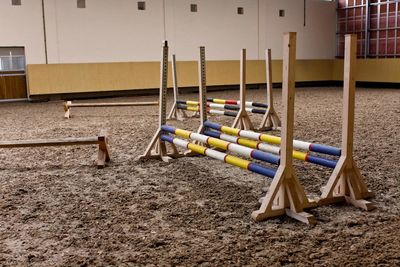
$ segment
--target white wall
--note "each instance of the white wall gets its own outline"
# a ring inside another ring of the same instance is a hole
[[[146,11],[137,11],[137,1],[127,0],[86,0],[86,9],[77,8],[77,0],[46,0],[46,21],[48,26],[48,41],[51,46],[49,50],[49,63],[109,62],[128,61],[146,61],[159,60],[159,50],[163,36],[164,25],[162,0],[156,0],[146,1]]]
[[[0,0],[0,46],[5,47],[20,46],[25,47],[25,53],[28,62],[35,63],[45,63],[45,57],[44,40],[41,1],[42,0],[25,0],[21,6],[11,6],[11,0]]]
[[[241,48],[247,48],[248,52],[246,56],[250,59],[257,59],[258,55],[257,51],[258,47],[257,35],[258,35],[257,1],[207,0],[188,1],[186,0],[168,0],[166,7],[166,20],[167,37],[171,44],[172,53],[176,53],[179,59],[188,60],[197,58],[197,47],[204,45],[206,48],[207,59],[214,60],[239,59]],[[190,4],[198,4],[198,13],[190,12]],[[244,7],[244,15],[237,15],[237,7]]]
[[[282,33],[288,31],[298,31],[297,55],[299,59],[316,59],[335,58],[335,3],[319,0],[307,0],[307,16],[306,27],[303,26],[303,1],[295,0],[146,0],[146,11],[137,10],[137,0],[87,0],[86,9],[77,9],[76,0],[45,0],[48,63],[116,62],[121,61],[159,61],[161,42],[165,37],[169,41],[172,52],[177,54],[178,60],[192,60],[197,58],[197,47],[202,45],[206,46],[207,60],[220,60],[239,59],[240,48],[247,48],[248,59],[264,59],[264,49],[272,48],[274,58],[282,58]],[[41,0],[22,0],[22,6],[11,6],[11,1],[0,0],[0,46],[26,46],[27,63],[45,63],[45,57],[41,5]],[[198,13],[190,12],[190,3],[198,3]],[[244,7],[244,15],[237,15],[237,7]],[[286,14],[284,18],[278,17],[279,9],[284,9]]]
[[[266,48],[271,48],[273,57],[277,59],[282,58],[282,33],[290,31],[297,32],[297,59],[329,59],[334,58],[335,54],[336,7],[335,1],[307,0],[306,9],[306,26],[304,26],[304,2],[299,0],[269,0],[260,2],[259,14],[260,18],[260,55],[263,55]],[[279,17],[279,10],[285,10],[285,17]]]

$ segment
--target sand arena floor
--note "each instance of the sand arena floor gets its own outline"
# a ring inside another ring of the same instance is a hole
[[[94,165],[96,146],[89,146],[0,150],[0,266],[245,266],[400,266],[400,90],[386,89],[358,89],[356,96],[355,157],[370,189],[376,193],[377,211],[365,212],[351,206],[324,206],[309,211],[317,217],[318,225],[311,227],[285,217],[254,223],[249,214],[258,207],[258,198],[262,196],[261,189],[270,182],[260,176],[205,157],[182,158],[169,163],[154,161],[140,162],[135,160],[144,150],[157,127],[158,107],[84,108],[72,110],[73,119],[63,119],[62,102],[0,104],[0,140],[92,136],[106,128],[110,136],[112,162],[106,169],[98,170]],[[341,120],[342,88],[299,88],[296,93],[295,138],[338,146],[341,140]],[[302,183],[310,195],[317,195],[329,177],[330,171],[310,164],[296,161],[295,166]],[[114,101],[154,101],[157,96],[93,100],[95,102]],[[209,92],[209,97],[238,98],[238,91]],[[171,124],[194,130],[199,126],[197,118]],[[264,90],[250,90],[248,99],[265,100]],[[277,88],[274,92],[277,112],[281,111],[281,91]],[[230,125],[232,118],[213,117],[214,121]],[[196,100],[197,94],[184,94],[183,98]],[[258,123],[261,116],[251,116]]]

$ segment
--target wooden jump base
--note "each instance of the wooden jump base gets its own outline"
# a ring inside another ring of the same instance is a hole
[[[154,105],[158,105],[159,103],[158,101],[148,102],[123,102],[117,103],[119,102],[113,103],[72,103],[72,101],[65,101],[63,107],[64,105],[64,113],[65,111],[64,117],[66,118],[70,118],[71,116],[71,108],[74,107],[109,107],[128,106],[143,106]]]
[[[51,139],[24,140],[0,141],[0,149],[15,148],[37,147],[60,146],[65,146],[88,145],[98,145],[99,149],[96,163],[98,168],[105,168],[106,162],[110,162],[110,151],[108,147],[107,136],[100,134],[99,136],[91,137],[73,138]]]
[[[283,101],[284,107],[281,137],[271,136],[237,128],[223,126],[207,121],[207,105],[205,79],[204,48],[200,47],[199,74],[200,100],[199,107],[201,124],[197,133],[192,132],[166,125],[166,106],[168,55],[168,47],[165,41],[163,49],[163,58],[161,66],[160,103],[159,128],[150,143],[145,152],[139,159],[157,158],[167,162],[173,158],[188,155],[178,151],[176,146],[188,149],[194,153],[204,155],[273,179],[259,209],[252,213],[252,219],[259,221],[278,216],[285,215],[308,224],[315,224],[316,220],[314,216],[304,211],[309,208],[332,203],[345,202],[367,210],[375,209],[374,205],[365,199],[374,195],[367,189],[363,178],[353,159],[353,139],[354,123],[355,83],[353,73],[356,56],[356,43],[357,37],[353,35],[346,35],[346,50],[345,57],[343,118],[342,135],[342,149],[329,146],[301,141],[293,140],[294,117],[295,73],[296,33],[288,33],[284,35],[283,86]],[[309,199],[293,168],[293,158],[299,159],[331,168],[333,171],[320,197],[315,199]],[[189,141],[202,143],[226,151],[231,151],[241,156],[279,165],[278,169],[272,169]],[[308,154],[292,150],[294,147],[304,150],[331,155],[340,156],[339,160],[335,161],[317,157],[307,158]],[[272,148],[267,144],[261,142],[267,142],[281,146]],[[167,151],[166,142],[171,145],[172,151]],[[280,154],[279,158],[269,153]],[[231,137],[221,138],[222,134]],[[241,98],[241,103],[245,103],[245,99]],[[244,59],[245,51],[241,51]],[[242,110],[246,105],[241,104]],[[177,136],[189,140],[182,140]],[[247,122],[238,122],[243,124]]]
[[[207,101],[219,104],[223,104],[226,106],[215,106],[216,108],[229,109],[234,109],[233,105],[237,106],[234,110],[238,110],[235,121],[232,127],[239,127],[239,129],[264,131],[274,129],[280,129],[281,122],[274,109],[272,91],[272,78],[271,49],[266,49],[266,66],[267,88],[267,104],[245,101],[246,91],[246,82],[245,78],[246,74],[246,52],[243,48],[241,52],[240,69],[240,101],[233,100],[217,99],[208,98]],[[193,109],[182,108],[179,104],[196,105],[200,104],[193,101],[185,101],[179,100],[179,90],[177,82],[177,76],[176,59],[175,55],[172,55],[172,64],[174,92],[174,103],[168,115],[167,119],[171,119],[182,120],[187,117],[185,110],[193,111]],[[264,114],[263,118],[260,124],[257,128],[254,127],[247,113],[249,112],[256,114]],[[221,112],[216,111],[209,114],[232,116],[233,113],[221,111]],[[251,107],[267,108],[261,112],[261,109],[254,109]],[[195,116],[199,113],[195,111],[194,116]]]

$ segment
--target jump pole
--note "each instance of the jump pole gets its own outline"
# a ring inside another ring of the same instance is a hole
[[[177,76],[176,56],[174,53],[172,56],[172,70],[173,86],[174,102],[172,107],[167,118],[167,120],[174,119],[181,121],[185,118],[187,118],[187,116],[186,112],[182,109],[178,109],[177,104],[178,99],[179,101],[179,90]]]
[[[105,133],[101,132],[99,136],[91,137],[72,138],[52,139],[21,140],[0,141],[0,149],[20,148],[33,147],[65,146],[90,145],[94,144],[99,146],[98,154],[96,163],[98,168],[105,168],[106,162],[110,162],[110,151],[108,145],[108,140]]]
[[[254,127],[252,123],[246,110],[246,90],[247,92],[246,83],[246,49],[242,49],[241,51],[240,66],[240,108],[236,117],[232,125],[233,128],[238,128],[244,130],[254,130]]]
[[[71,116],[71,108],[74,107],[107,107],[128,106],[143,106],[154,105],[158,105],[159,103],[158,101],[146,102],[123,102],[117,103],[119,102],[113,103],[72,103],[72,101],[65,101],[64,104],[64,113],[65,111],[64,117],[66,118],[70,118]]]
[[[281,163],[278,168],[277,172],[265,196],[262,200],[261,207],[252,213],[252,218],[257,221],[261,221],[271,217],[279,216],[285,214],[290,217],[308,224],[315,224],[316,220],[314,216],[308,213],[304,212],[304,209],[316,206],[314,202],[308,199],[300,183],[293,167],[293,156],[292,158],[293,144],[294,112],[295,80],[296,35],[296,33],[284,33],[283,62],[283,93],[282,97],[284,106],[283,115],[281,150]]]
[[[207,102],[207,106],[210,110],[214,108],[215,108],[222,112],[221,114],[219,113],[217,114],[223,115],[224,110],[233,111],[231,110],[236,111],[240,110],[240,105],[225,104],[211,103]],[[180,109],[186,110],[195,111],[198,109],[198,102],[194,101],[186,101],[178,100],[177,105],[178,103],[177,108]],[[262,114],[266,114],[266,109],[254,108],[249,108],[246,104],[246,111],[249,113]],[[212,115],[214,113],[208,112]]]
[[[259,131],[264,131],[273,129],[274,130],[279,130],[281,126],[281,122],[276,112],[275,111],[273,101],[273,95],[272,91],[273,87],[272,78],[272,62],[271,49],[267,49],[266,52],[266,75],[267,97],[267,104],[268,106],[265,114],[258,128],[256,129]]]
[[[341,202],[345,201],[350,204],[368,211],[376,208],[373,204],[365,199],[375,195],[368,190],[363,177],[353,158],[353,148],[355,101],[355,70],[357,46],[357,36],[348,34],[345,38],[344,80],[343,101],[343,107],[342,142],[342,152],[337,165],[322,192],[321,198],[318,202],[319,205]]]

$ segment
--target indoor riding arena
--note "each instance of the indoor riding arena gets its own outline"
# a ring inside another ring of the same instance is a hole
[[[146,0],[0,0],[0,161],[0,266],[400,266],[400,1],[367,0]]]

